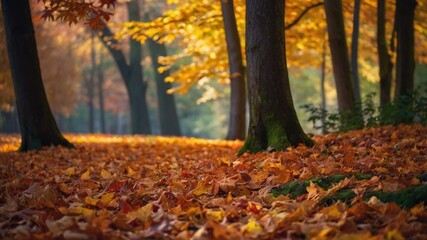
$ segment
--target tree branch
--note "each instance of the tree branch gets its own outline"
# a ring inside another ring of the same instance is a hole
[[[286,27],[285,25],[285,30],[288,30],[298,23],[305,15],[306,14],[312,9],[320,6],[324,4],[324,2],[320,2],[309,6],[300,13],[300,15],[289,24]]]
[[[111,30],[107,25],[105,22],[102,22],[103,27],[101,31],[101,35],[98,36],[100,40],[109,51],[115,61],[125,83],[127,85],[128,74],[130,73],[130,66],[127,64],[126,59],[123,52],[120,50],[114,47],[114,45],[118,44],[118,40],[114,39],[114,35]]]

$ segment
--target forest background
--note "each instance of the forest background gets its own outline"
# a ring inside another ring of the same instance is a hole
[[[161,134],[158,94],[156,87],[156,71],[150,51],[150,42],[146,41],[148,35],[153,37],[166,47],[167,55],[158,58],[164,65],[159,71],[170,70],[168,93],[173,94],[182,135],[206,138],[225,138],[228,128],[230,101],[228,58],[220,2],[207,0],[201,1],[188,0],[162,1],[147,1],[139,1],[141,23],[129,22],[128,8],[124,2],[118,3],[109,25],[117,40],[113,47],[123,52],[128,59],[130,49],[128,39],[130,35],[143,42],[141,63],[144,81],[147,85],[146,96],[151,134]],[[33,17],[44,83],[50,105],[61,131],[84,133],[97,132],[119,134],[131,133],[128,95],[120,73],[109,51],[102,43],[103,37],[99,31],[90,29],[87,24],[70,24],[43,20],[43,5],[32,2]],[[286,26],[287,56],[292,94],[299,119],[306,132],[319,133],[308,120],[310,114],[300,107],[307,104],[324,106],[333,112],[337,107],[336,94],[328,43],[324,8],[316,1],[286,2]],[[369,93],[376,93],[375,103],[379,104],[379,71],[376,42],[376,1],[365,0],[361,2],[358,46],[358,68],[362,100]],[[18,132],[18,128],[11,77],[8,66],[3,24],[0,24],[0,117],[0,132]],[[427,62],[427,30],[425,19],[427,12],[427,5],[420,0],[416,9],[415,24],[415,88],[424,94],[422,86],[426,86]],[[343,10],[348,44],[352,42],[354,1],[343,1]],[[244,39],[245,12],[244,1],[235,1],[235,12],[243,54],[245,46]],[[394,18],[394,3],[387,4],[386,17],[386,39],[391,40]],[[325,74],[324,91],[326,98],[322,104],[322,70]],[[394,62],[397,54],[390,52]]]

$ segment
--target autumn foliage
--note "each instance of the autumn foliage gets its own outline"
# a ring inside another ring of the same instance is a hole
[[[0,135],[0,238],[48,239],[57,237],[67,239],[126,238],[228,239],[257,238],[261,239],[287,237],[294,239],[424,239],[427,235],[427,212],[423,203],[404,209],[393,203],[384,203],[373,197],[365,201],[361,197],[365,191],[376,190],[392,192],[424,184],[417,176],[427,171],[427,128],[421,125],[405,126],[390,126],[360,130],[342,134],[338,133],[312,137],[316,143],[313,148],[301,146],[282,152],[246,154],[238,158],[234,156],[243,143],[236,141],[212,141],[187,138],[172,138],[144,136],[122,137],[107,135],[68,135],[69,139],[75,144],[76,149],[51,148],[25,153],[15,152],[19,144],[18,136]],[[354,173],[372,174],[370,179],[357,180],[353,177],[345,179],[326,190],[313,183],[307,187],[307,193],[295,199],[290,196],[273,196],[271,189],[294,180],[307,180],[315,177]],[[349,203],[336,202],[328,206],[319,201],[324,197],[345,188],[352,188],[358,196]]]
[[[42,2],[44,6],[43,12],[41,16],[43,19],[55,21],[56,20],[67,22],[70,24],[76,24],[79,22],[83,22],[87,23],[90,27],[94,28],[98,28],[102,27],[101,21],[108,21],[113,14],[113,9],[117,0],[99,0],[91,1],[69,0],[38,0],[38,2]]]

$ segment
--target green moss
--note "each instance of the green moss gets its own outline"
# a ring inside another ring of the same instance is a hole
[[[377,197],[377,198],[383,202],[394,202],[403,208],[410,208],[416,205],[421,202],[427,203],[427,185],[421,185],[419,186],[413,187],[405,189],[395,192],[371,191],[366,193],[363,198],[367,200],[373,196]]]
[[[422,202],[427,203],[427,185],[421,185],[419,186],[413,187],[405,189],[395,192],[373,191],[369,191],[364,194],[363,198],[366,202],[373,196],[377,197],[381,201],[386,203],[390,202],[394,202],[402,208],[410,208]],[[335,194],[328,196],[324,197],[320,202],[321,205],[330,205],[337,201],[348,202],[356,196],[352,189],[343,189]]]
[[[241,156],[244,152],[254,153],[262,151],[266,149],[265,144],[263,144],[261,139],[255,139],[250,133],[247,137],[243,146],[239,151],[237,154],[237,156]]]
[[[283,123],[278,123],[272,122],[266,125],[267,137],[267,147],[269,147],[273,149],[278,151],[283,150],[290,146],[290,143],[287,137],[287,136]]]
[[[307,181],[293,181],[272,189],[272,192],[275,197],[279,195],[290,195],[290,197],[294,199],[302,195],[307,193],[306,189],[310,184],[312,182],[326,190],[331,187],[333,183],[338,183],[346,178],[349,178],[353,176],[358,180],[369,179],[373,176],[366,174],[357,173],[355,174],[338,174],[324,177],[316,178],[311,179]]]
[[[293,181],[276,188],[272,188],[272,192],[275,197],[279,196],[280,195],[290,195],[291,198],[294,199],[298,197],[307,193],[306,189],[308,185],[306,182],[297,181]]]
[[[324,197],[320,202],[320,205],[332,205],[333,203],[338,201],[347,202],[357,196],[356,195],[353,191],[354,190],[350,189],[346,188],[348,189],[343,189],[335,194]]]

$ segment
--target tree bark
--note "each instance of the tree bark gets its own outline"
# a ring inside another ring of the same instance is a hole
[[[38,56],[37,49],[29,3],[27,0],[1,0],[2,12],[4,17],[4,21],[7,44],[11,70],[13,79],[21,133],[21,141],[20,151],[26,151],[35,149],[39,149],[44,146],[55,145],[60,145],[68,147],[74,146],[63,137],[58,128],[49,106],[42,81],[40,66]]]
[[[154,75],[155,75],[157,91],[159,116],[161,135],[170,136],[180,136],[181,134],[178,115],[177,113],[174,95],[167,93],[167,90],[171,89],[173,85],[169,82],[164,81],[170,74],[168,70],[161,73],[159,73],[157,69],[162,66],[158,61],[159,56],[167,56],[167,52],[166,47],[163,43],[159,44],[151,39],[148,39],[147,41],[152,61]]]
[[[100,61],[97,67],[97,85],[98,95],[99,105],[100,117],[101,133],[106,133],[105,119],[104,100],[104,94],[103,87],[104,81],[104,77],[103,58],[101,50],[99,53],[100,59]]]
[[[415,9],[417,4],[416,0],[397,0],[396,7],[396,22],[397,44],[396,76],[396,80],[395,97],[396,99],[402,96],[411,94],[413,90],[414,86],[414,71],[415,67],[414,50],[414,25]]]
[[[326,70],[326,41],[324,41],[322,48],[322,54],[321,73],[321,87],[320,85],[321,93],[321,109],[326,110],[326,94],[325,90]],[[326,122],[326,115],[324,114],[323,113],[321,119],[322,129],[322,133],[325,134],[327,133]]]
[[[325,0],[325,8],[329,41],[331,51],[333,67],[337,93],[339,110],[342,111],[351,110],[355,103],[355,98],[351,76],[349,60],[346,39],[341,0]]]
[[[229,127],[226,139],[231,140],[237,139],[241,140],[245,139],[246,121],[245,111],[246,95],[244,70],[243,65],[240,40],[235,17],[234,6],[233,0],[229,0],[227,1],[221,1],[221,6],[224,26],[226,39],[229,62],[230,74],[230,89],[231,87],[230,102]]]
[[[97,68],[96,59],[96,55],[94,41],[94,34],[92,31],[91,40],[91,68],[89,74],[89,78],[87,78],[87,84],[88,98],[89,118],[89,132],[94,134],[95,130],[94,107],[95,78],[96,66]]]
[[[360,12],[360,8],[361,0],[354,0],[354,12],[353,23],[352,42],[351,49],[352,47],[351,58],[352,75],[354,90],[355,100],[359,102],[361,102],[361,95],[359,78],[358,63],[358,48],[359,32]]]
[[[112,46],[118,44],[117,40],[114,39],[114,35],[105,23],[100,39],[110,52],[118,67],[121,75],[125,83],[129,98],[130,105],[131,125],[131,132],[134,134],[151,134],[151,130],[148,113],[148,108],[146,98],[147,83],[143,79],[143,75],[141,63],[142,57],[142,48],[140,43],[130,39],[130,64],[128,64],[122,51]],[[130,21],[140,21],[139,7],[138,3],[134,0],[127,3]],[[107,41],[106,37],[111,39]]]
[[[294,108],[290,89],[288,73],[286,68],[284,26],[284,9],[285,5],[283,0],[266,1],[254,0],[247,0],[246,24],[246,43],[250,114],[250,123],[246,140],[244,145],[240,150],[238,155],[248,152],[256,152],[264,150],[283,150],[291,145],[296,146],[301,143],[308,145],[314,144],[305,134],[300,125]]]
[[[378,7],[377,12],[377,47],[379,62],[380,89],[380,102],[381,106],[385,106],[386,104],[390,103],[391,97],[391,93],[392,71],[393,65],[391,61],[391,57],[388,51],[387,43],[386,38],[386,30],[385,25],[386,21],[385,17],[386,9],[386,0],[378,0],[377,3]]]

